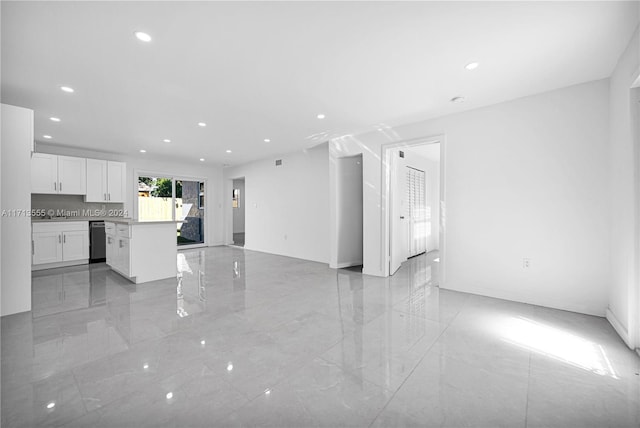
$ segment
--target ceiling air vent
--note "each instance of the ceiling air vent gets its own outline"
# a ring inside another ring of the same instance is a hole
[[[281,166],[282,165],[282,161],[283,160],[279,159],[275,161],[275,165],[277,166]]]

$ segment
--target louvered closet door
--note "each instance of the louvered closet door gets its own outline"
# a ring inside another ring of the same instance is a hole
[[[409,257],[426,252],[426,208],[425,185],[425,172],[407,167],[407,197],[409,208]]]

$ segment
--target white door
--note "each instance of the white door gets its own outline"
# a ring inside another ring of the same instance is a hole
[[[58,192],[62,194],[82,195],[86,195],[86,159],[82,158],[63,156],[58,156]]]
[[[42,194],[51,194],[58,193],[57,156],[48,154],[34,153],[31,159],[31,193]]]
[[[53,263],[62,261],[62,236],[61,232],[38,232],[33,234],[33,265],[48,263]]]
[[[107,160],[87,159],[86,170],[86,193],[85,202],[103,202],[107,201]]]
[[[88,231],[68,231],[62,233],[63,247],[63,261],[68,261],[88,259],[89,257],[89,252]]]
[[[391,197],[390,204],[390,275],[394,274],[399,268],[402,263],[407,259],[407,239],[408,228],[406,192],[406,184],[404,173],[406,163],[404,157],[400,157],[401,151],[397,150],[391,150],[390,171],[390,193]]]
[[[124,202],[126,196],[125,192],[126,174],[126,163],[107,161],[107,198],[108,202]]]
[[[408,196],[409,205],[408,209],[409,217],[409,235],[408,256],[411,257],[425,252],[427,232],[426,227],[427,222],[426,215],[425,180],[425,172],[407,166],[406,177],[407,177],[406,186],[406,192]]]

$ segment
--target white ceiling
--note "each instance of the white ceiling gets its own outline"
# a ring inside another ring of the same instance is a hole
[[[638,2],[394,2],[54,2],[2,2],[2,102],[34,108],[36,140],[49,133],[55,144],[140,156],[165,157],[196,162],[202,157],[209,163],[232,165],[309,147],[335,136],[356,133],[434,117],[609,76],[638,22]],[[151,34],[153,42],[145,44],[132,35],[137,29]],[[77,92],[68,95],[59,90],[59,85],[71,85]],[[470,61],[479,61],[479,68],[471,72],[463,68]],[[453,96],[464,96],[467,102],[455,105],[449,101]],[[48,121],[50,115],[63,119],[59,124]],[[209,124],[205,129],[196,125],[200,120]],[[324,121],[316,118],[318,113],[326,114]]]

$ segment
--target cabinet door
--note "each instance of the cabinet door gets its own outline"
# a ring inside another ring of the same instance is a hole
[[[106,234],[106,265],[113,266],[115,262],[116,251],[116,239],[114,235]]]
[[[130,249],[129,245],[131,241],[127,238],[118,237],[116,240],[118,244],[117,246],[116,267],[120,272],[130,277]]]
[[[67,231],[62,233],[63,239],[63,261],[68,261],[88,259],[89,257],[89,252],[88,231]]]
[[[58,193],[57,156],[48,154],[34,153],[31,159],[31,193],[42,194],[51,194]]]
[[[86,159],[86,193],[85,202],[107,202],[107,160]]]
[[[108,171],[107,178],[108,185],[107,186],[107,198],[108,202],[124,202],[126,195],[125,187],[126,183],[126,163],[107,161],[107,167]]]
[[[58,192],[62,194],[82,195],[86,195],[86,159],[66,156],[58,156]]]
[[[33,265],[48,263],[53,263],[62,261],[62,233],[54,231],[55,232],[41,232],[33,233],[33,250],[32,248],[33,256]]]

